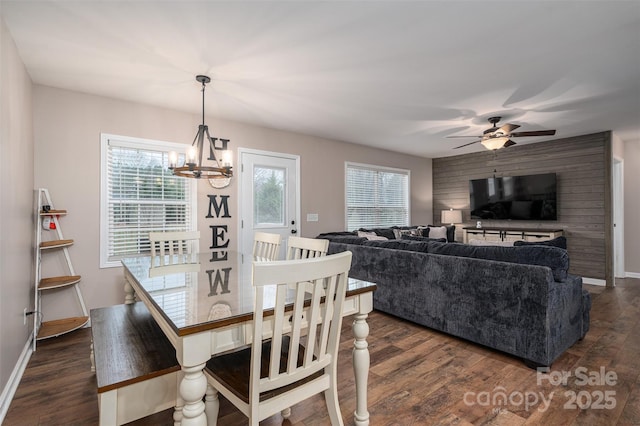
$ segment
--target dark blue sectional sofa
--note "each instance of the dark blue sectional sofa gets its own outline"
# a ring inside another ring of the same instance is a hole
[[[582,286],[582,278],[568,273],[569,258],[566,250],[554,246],[526,245],[513,247],[475,246],[456,243],[447,243],[415,238],[383,241],[370,241],[341,233],[318,235],[330,240],[329,254],[350,250],[353,254],[350,276],[377,283],[378,289],[374,294],[374,309],[522,358],[531,367],[548,366],[577,341],[584,337],[589,328],[590,295]]]

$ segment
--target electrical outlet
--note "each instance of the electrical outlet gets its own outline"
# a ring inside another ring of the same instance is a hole
[[[23,325],[26,325],[27,323],[27,312],[28,308],[24,308],[23,313]]]

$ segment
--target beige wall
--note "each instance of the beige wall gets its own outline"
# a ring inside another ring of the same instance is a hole
[[[8,382],[31,333],[30,321],[25,327],[23,323],[23,308],[33,308],[33,267],[32,263],[33,249],[33,179],[32,83],[19,56],[15,45],[0,16],[0,394],[0,420],[7,401],[4,394],[12,384]]]
[[[640,222],[638,219],[640,216],[640,190],[638,185],[640,166],[640,141],[630,141],[625,143],[624,150],[624,214],[625,218],[624,222],[625,244],[625,272],[632,274],[635,278],[640,278]]]
[[[83,276],[81,286],[89,309],[123,302],[121,268],[99,269],[100,147],[100,132],[190,144],[198,127],[199,116],[43,86],[35,86],[34,101],[35,145],[35,185],[49,188],[56,207],[70,210],[63,220],[64,237],[76,239],[71,251],[77,273]],[[238,147],[294,154],[301,157],[301,236],[314,236],[321,232],[344,229],[344,162],[350,161],[410,169],[412,186],[411,215],[413,223],[431,223],[432,201],[431,160],[298,134],[208,118],[207,122],[213,135],[230,139],[236,162]],[[231,220],[223,223],[229,225],[230,249],[237,248],[238,233],[237,220],[239,216],[236,176],[229,187],[221,191],[214,191],[205,180],[198,183],[198,220],[203,239],[202,248],[206,248],[211,240],[209,225],[221,223],[221,219],[206,219],[208,204],[207,194],[230,194]],[[75,308],[63,294],[51,296],[57,307]],[[50,306],[42,309],[52,317],[66,314]],[[306,213],[319,213],[319,222],[306,223]]]

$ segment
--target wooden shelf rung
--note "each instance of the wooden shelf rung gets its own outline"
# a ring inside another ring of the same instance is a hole
[[[78,283],[81,279],[81,275],[71,275],[69,276],[63,276],[49,277],[41,279],[39,283],[38,290],[47,290],[51,289],[60,288]]]
[[[65,215],[67,214],[67,210],[49,210],[48,212],[42,211],[40,211],[40,216],[54,216]]]
[[[71,246],[74,242],[74,240],[72,239],[62,239],[64,240],[59,240],[45,241],[40,243],[40,249],[49,249],[65,247]]]
[[[87,324],[89,320],[89,316],[85,316],[81,317],[74,317],[42,322],[37,336],[37,340],[41,340],[47,338],[56,337],[60,335],[65,334],[80,328]]]

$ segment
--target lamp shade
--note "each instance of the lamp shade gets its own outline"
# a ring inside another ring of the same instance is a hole
[[[500,149],[504,147],[505,143],[509,141],[509,137],[495,137],[497,138],[493,138],[487,139],[482,141],[481,144],[490,150],[495,150]]]
[[[461,223],[462,221],[462,214],[461,210],[455,210],[451,209],[449,210],[443,210],[441,213],[441,223],[444,224],[450,224]]]

